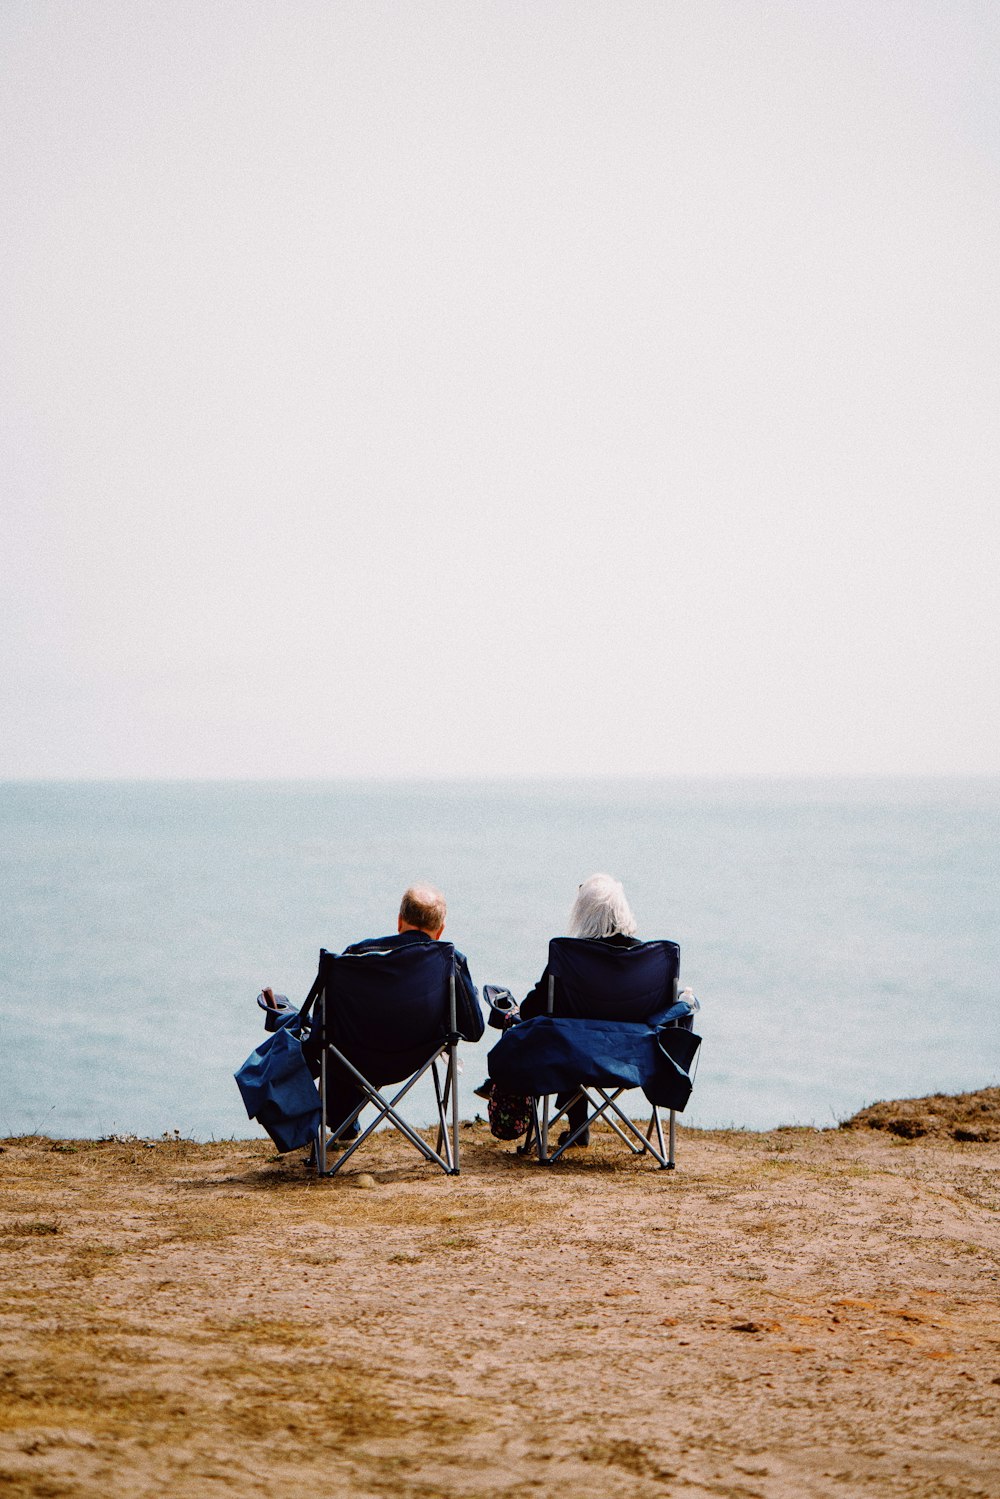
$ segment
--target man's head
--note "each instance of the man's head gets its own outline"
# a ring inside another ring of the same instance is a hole
[[[398,921],[398,931],[418,930],[435,940],[439,940],[444,930],[447,911],[445,898],[435,887],[425,884],[418,884],[408,888],[402,898]]]

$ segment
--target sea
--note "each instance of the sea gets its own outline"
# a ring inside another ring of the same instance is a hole
[[[871,1100],[995,1086],[1000,1078],[1000,779],[763,779],[748,780],[321,782],[21,782],[0,784],[0,1135],[246,1138],[263,1134],[244,1111],[232,1074],[265,1035],[255,997],[265,983],[300,1002],[314,978],[319,950],[394,931],[400,895],[409,882],[428,879],[447,893],[447,937],[467,954],[474,979],[526,993],[545,966],[548,938],[563,933],[579,881],[600,870],[621,878],[644,937],[669,937],[681,945],[681,977],[700,997],[701,1056],[692,1099],[681,1122],[703,1127],[834,1126]],[[473,1093],[497,1033],[488,1029],[483,1043],[462,1048],[461,1113],[467,1119],[486,1109]],[[415,1122],[430,1123],[433,1099],[427,1086],[412,1101]]]

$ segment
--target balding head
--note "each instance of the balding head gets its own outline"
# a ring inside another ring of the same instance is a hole
[[[427,884],[416,884],[407,889],[401,901],[398,925],[399,930],[418,930],[435,939],[439,939],[444,929],[447,911],[444,895],[434,887]]]

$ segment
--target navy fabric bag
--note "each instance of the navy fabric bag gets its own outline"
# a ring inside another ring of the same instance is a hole
[[[686,1018],[690,1026],[691,1008],[682,1000],[662,1017],[682,1021],[677,1025],[539,1016],[510,1028],[488,1055],[489,1076],[503,1091],[536,1095],[574,1090],[580,1083],[605,1087],[641,1088],[652,1104],[683,1111],[692,1090],[690,1070],[701,1040],[682,1024]]]
[[[256,1119],[272,1138],[280,1153],[311,1144],[320,1128],[320,1095],[302,1053],[301,1032],[304,1022],[300,1012],[293,1012],[250,1056],[234,1075],[249,1117]]]

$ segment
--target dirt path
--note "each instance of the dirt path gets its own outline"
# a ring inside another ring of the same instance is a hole
[[[548,1170],[520,1161],[478,1126],[463,1130],[463,1176],[432,1175],[395,1137],[379,1137],[351,1174],[319,1184],[262,1141],[224,1144],[6,1141],[0,1159],[0,1490],[11,1499],[75,1496],[400,1496],[678,1496],[1000,1496],[1000,1142],[908,1139],[882,1131],[683,1132],[676,1174],[626,1159],[610,1138]]]

